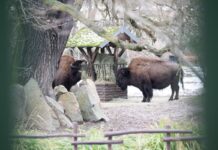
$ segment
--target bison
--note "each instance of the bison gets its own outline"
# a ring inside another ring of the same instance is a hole
[[[71,56],[67,55],[63,55],[62,57],[61,55],[58,65],[58,69],[54,77],[52,84],[53,89],[56,86],[61,85],[65,86],[65,88],[69,91],[71,87],[77,83],[77,82],[81,80],[81,72],[80,72],[83,62],[86,62],[83,60],[77,60],[77,61]]]
[[[169,100],[178,99],[179,99],[179,81],[181,82],[183,87],[183,78],[184,74],[182,69],[180,65],[169,61],[165,61],[158,58],[144,58],[138,57],[140,58],[133,58],[128,67],[118,69],[116,76],[116,82],[119,87],[123,90],[126,90],[127,86],[130,85],[134,86],[138,88],[142,91],[143,95],[143,99],[142,102],[150,102],[150,101],[153,96],[153,89],[161,89],[165,88],[170,85],[171,85],[172,94],[171,95]],[[174,96],[174,92],[176,93],[175,98],[173,98]]]

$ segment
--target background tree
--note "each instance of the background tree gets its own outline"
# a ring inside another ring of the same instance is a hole
[[[122,0],[103,0],[99,1],[95,0],[60,0],[59,3],[54,3],[57,1],[43,1],[51,5],[47,5],[41,0],[16,0],[16,3],[11,5],[11,13],[14,17],[16,23],[14,27],[15,35],[12,39],[14,47],[12,53],[12,59],[15,63],[19,62],[18,66],[27,74],[20,80],[24,83],[31,77],[36,78],[40,85],[44,93],[49,93],[50,86],[55,72],[57,63],[62,51],[63,51],[71,29],[76,27],[75,20],[79,20],[80,23],[85,25],[104,38],[117,44],[118,47],[125,47],[132,50],[141,50],[145,49],[158,54],[166,50],[170,49],[177,55],[184,59],[182,51],[193,49],[191,42],[194,38],[195,43],[199,43],[200,35],[199,16],[201,8],[199,4],[198,0],[193,1],[189,0],[169,0],[165,1],[157,0],[138,0],[132,1]],[[130,30],[140,36],[141,40],[139,44],[135,45],[124,43],[108,36],[104,34],[103,27],[109,25],[128,26]],[[185,59],[182,60],[192,67]],[[203,80],[203,79],[199,74],[198,76]],[[197,73],[194,68],[191,68]],[[70,4],[68,5],[61,5],[63,4]],[[81,11],[78,10],[82,7]]]
[[[198,73],[193,66],[193,64],[187,61],[184,56],[183,52],[189,51],[193,51],[193,49],[197,49],[197,47],[191,47],[193,39],[200,44],[200,26],[202,22],[198,22],[201,15],[201,10],[202,6],[199,0],[192,1],[182,0],[176,0],[178,1],[170,0],[165,1],[157,0],[137,0],[133,1],[121,0],[113,1],[115,0],[104,0],[100,1],[92,0],[85,3],[83,9],[82,7],[82,12],[87,15],[82,15],[77,13],[74,8],[63,5],[60,3],[50,3],[53,9],[66,11],[73,17],[80,21],[83,24],[91,29],[99,35],[110,41],[114,43],[119,47],[124,47],[133,50],[141,50],[145,49],[158,55],[170,49],[173,53],[179,57],[183,62],[191,68],[202,81],[204,80],[201,74]],[[109,25],[116,25],[120,26],[124,25],[129,27],[132,31],[137,33],[140,37],[141,41],[138,45],[124,43],[106,35],[103,27]],[[95,17],[90,19],[84,16],[90,16],[93,8],[95,11]],[[102,27],[101,29],[98,27]]]

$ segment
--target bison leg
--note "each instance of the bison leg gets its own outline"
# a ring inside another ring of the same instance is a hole
[[[150,101],[153,96],[153,89],[150,87],[146,87],[148,86],[144,85],[141,91],[142,91],[144,97],[143,98],[142,102],[150,102]]]
[[[179,99],[179,88],[178,81],[177,79],[175,83],[174,81],[171,85],[171,87],[172,93],[170,98],[169,101],[173,100],[174,95],[174,91],[175,93],[176,91],[175,100]]]
[[[178,83],[175,87],[176,95],[175,96],[175,100],[178,100],[179,98],[179,87]]]
[[[143,98],[142,102],[147,102],[147,94],[146,89],[142,88],[141,90],[143,94]]]
[[[174,92],[175,92],[175,88],[173,84],[171,84],[171,89],[172,93],[170,97],[169,101],[172,101],[173,100]]]
[[[153,89],[151,87],[147,87],[147,91],[148,95],[147,102],[151,102],[150,101],[153,96]]]
[[[142,103],[143,102],[147,102],[147,98],[143,97]]]

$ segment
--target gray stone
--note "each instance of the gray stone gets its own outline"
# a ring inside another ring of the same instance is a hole
[[[54,112],[49,106],[46,102],[45,98],[40,89],[37,82],[33,79],[31,78],[24,87],[24,91],[25,91],[27,105],[26,110],[27,116],[28,114],[27,123],[27,127],[33,129],[38,129],[52,131],[56,130],[59,126],[60,128],[60,124],[57,117]]]
[[[168,52],[166,52],[161,55],[161,59],[165,61],[169,61],[179,63],[178,57],[173,54],[174,53]]]
[[[27,117],[25,110],[26,105],[26,101],[25,97],[24,88],[23,86],[18,84],[15,84],[11,86],[10,91],[10,96],[12,97],[10,97],[12,108],[12,116],[14,121],[17,122],[21,122],[25,121],[26,115]]]
[[[60,112],[64,113],[64,109],[62,105],[55,100],[50,97],[46,96],[46,101],[50,107],[54,110],[54,109],[59,111]]]
[[[128,63],[129,64],[133,58],[142,57],[143,57],[158,58],[159,58],[159,57],[152,53],[146,50],[138,51],[126,50],[126,59]]]
[[[59,96],[58,102],[59,102],[63,105],[64,109],[64,112],[67,117],[73,122],[82,122],[83,120],[79,105],[76,98],[74,94],[70,92],[66,92],[68,93],[65,93]]]
[[[65,48],[62,54],[62,56],[73,56],[73,49],[71,48]]]
[[[68,92],[66,88],[62,85],[59,85],[54,88],[54,93],[56,97],[57,101],[59,98],[59,96],[63,94]]]
[[[64,109],[62,105],[53,99],[47,96],[46,95],[46,100],[49,105],[53,110],[57,116],[59,121],[61,125],[61,127],[72,128],[73,126],[70,120],[66,117],[64,113]]]
[[[97,93],[95,85],[93,81],[89,79],[86,80],[82,82],[79,87],[75,88],[71,88],[71,90],[75,95],[79,103],[80,108],[82,113],[83,119],[86,121],[96,121],[103,120],[108,121],[108,119],[103,112],[100,105],[100,99]]]

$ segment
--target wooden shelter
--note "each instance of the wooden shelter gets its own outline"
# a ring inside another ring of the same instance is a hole
[[[66,47],[74,48],[78,48],[80,52],[81,52],[88,62],[88,76],[90,76],[94,81],[95,79],[94,63],[96,59],[96,58],[99,53],[105,53],[114,57],[114,70],[116,73],[117,67],[118,57],[122,56],[122,55],[125,51],[124,49],[120,49],[116,48],[115,44],[112,43],[99,36],[91,30],[87,28],[82,28],[72,37],[70,37],[67,43]],[[131,33],[128,29],[123,26],[122,27],[112,26],[114,27],[109,27],[105,28],[107,34],[112,36],[116,36],[121,40],[136,43],[138,42],[138,38]]]
[[[73,49],[77,48],[82,54],[86,59],[88,63],[88,68],[87,72],[88,76],[92,78],[95,81],[97,77],[94,64],[97,56],[99,54],[106,54],[112,56],[113,56],[113,69],[114,73],[116,73],[118,66],[118,58],[122,56],[125,51],[125,49],[123,49],[117,48],[115,44],[110,42],[99,36],[91,30],[87,28],[83,28],[76,32],[75,35],[69,38],[66,47],[72,48]],[[110,35],[116,37],[120,40],[129,42],[136,43],[138,42],[138,38],[131,33],[127,28],[123,26],[121,27],[113,26],[109,26],[111,27],[106,27],[104,28],[108,35]],[[101,88],[98,88],[98,85],[97,87],[97,91],[98,89],[105,89],[103,90],[105,91],[109,91],[106,89],[110,88],[109,92],[110,91],[117,91],[117,87],[116,90],[111,90],[112,88],[114,89],[115,85],[109,83],[110,87],[107,83],[105,87],[106,88],[102,88],[103,85],[99,85]],[[104,93],[101,95],[103,96],[99,95],[101,99],[108,100],[112,98],[102,98],[105,97],[109,97],[104,95],[113,95],[113,93],[109,93],[101,92],[98,91],[99,94]],[[126,97],[126,91],[123,95],[125,95],[124,97]],[[119,94],[118,95],[115,97],[119,97]],[[122,93],[123,92],[119,92],[117,93]]]

